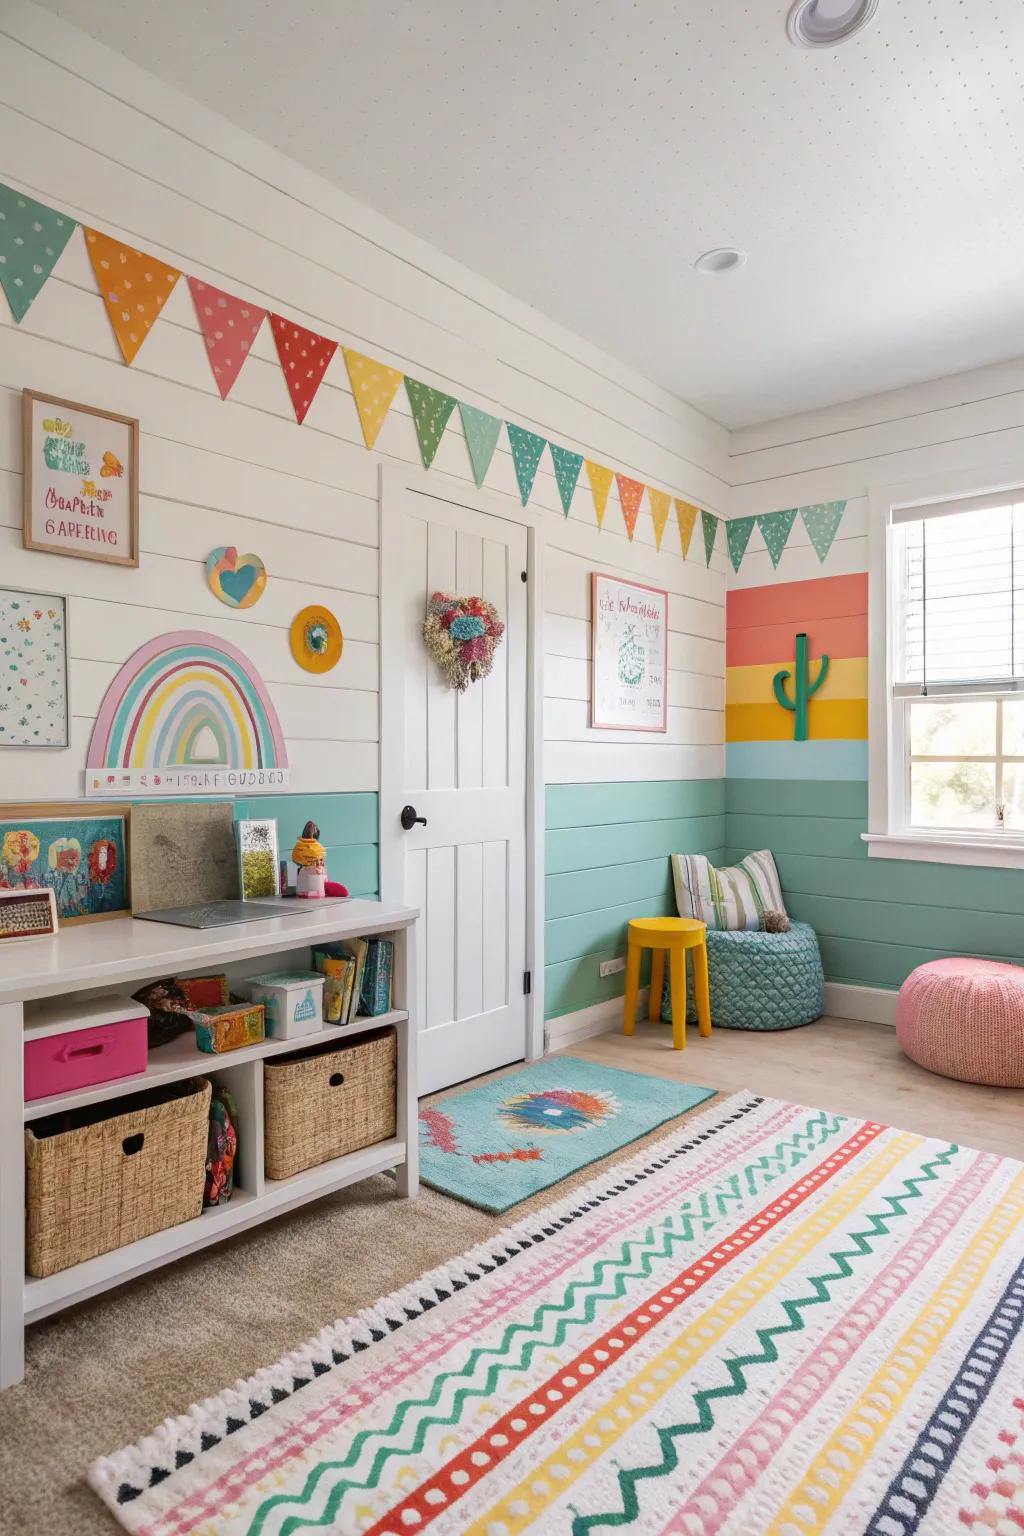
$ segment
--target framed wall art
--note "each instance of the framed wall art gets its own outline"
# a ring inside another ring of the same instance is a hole
[[[96,812],[75,804],[39,804],[0,807],[0,891],[47,888],[53,892],[61,923],[83,922],[129,914],[130,909],[128,863],[129,806],[109,805]]]
[[[0,588],[0,747],[32,747],[65,749],[69,746],[68,651],[66,599],[61,596]]]
[[[139,519],[139,421],[78,403],[23,390],[23,441],[24,445],[23,542],[28,549],[134,567],[139,565],[138,533]]]
[[[667,663],[668,593],[661,589],[597,572],[592,573],[591,678],[591,728],[659,732],[667,731]]]

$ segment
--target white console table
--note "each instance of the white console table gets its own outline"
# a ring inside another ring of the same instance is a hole
[[[384,1170],[395,1169],[399,1196],[414,1197],[418,1187],[418,1164],[415,1032],[408,1010],[414,995],[412,926],[419,914],[416,909],[357,900],[329,907],[311,903],[294,915],[203,931],[125,918],[64,928],[52,939],[0,942],[0,1388],[19,1382],[23,1375],[25,1325],[337,1189]],[[43,1279],[27,1278],[24,1265],[24,1122],[73,1107],[108,1100],[180,1079],[205,1075],[224,1082],[235,1093],[241,1128],[236,1188],[230,1201],[191,1220]],[[233,981],[287,965],[308,968],[311,944],[381,933],[394,939],[394,1009],[388,1014],[322,1030],[299,1039],[267,1041],[218,1056],[199,1052],[190,1034],[151,1052],[146,1073],[26,1103],[23,1091],[23,1045],[32,1028],[32,1001],[74,994],[131,993],[145,982],[167,976],[226,971]],[[269,1180],[263,1171],[263,1061],[267,1056],[332,1041],[342,1042],[388,1023],[396,1028],[398,1047],[397,1120],[396,1137],[282,1180]]]

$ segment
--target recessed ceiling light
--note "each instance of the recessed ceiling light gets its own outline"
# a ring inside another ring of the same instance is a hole
[[[789,13],[787,25],[791,41],[798,46],[809,48],[822,48],[834,46],[849,39],[867,25],[875,15],[880,0],[795,0]]]
[[[736,270],[745,264],[748,254],[739,248],[714,248],[701,254],[694,262],[694,267],[698,272],[706,274],[721,274]]]

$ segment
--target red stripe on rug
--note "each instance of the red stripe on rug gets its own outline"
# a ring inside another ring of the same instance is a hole
[[[422,1530],[530,1438],[531,1433],[598,1379],[617,1360],[745,1250],[757,1243],[873,1142],[887,1128],[874,1122],[866,1122],[812,1171],[802,1176],[756,1217],[742,1225],[662,1287],[543,1383],[367,1530],[364,1536],[387,1536],[398,1528]],[[443,1501],[434,1506],[425,1501],[432,1490],[441,1493]]]

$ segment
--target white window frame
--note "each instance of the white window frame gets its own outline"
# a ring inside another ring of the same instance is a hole
[[[1024,462],[990,468],[947,472],[896,485],[873,487],[868,492],[869,809],[868,831],[862,835],[870,857],[976,866],[1024,868],[1024,833],[1001,831],[910,830],[908,823],[909,755],[905,729],[906,700],[894,698],[896,632],[889,618],[895,605],[895,574],[891,533],[894,512],[905,508],[1022,490],[1024,486]]]

